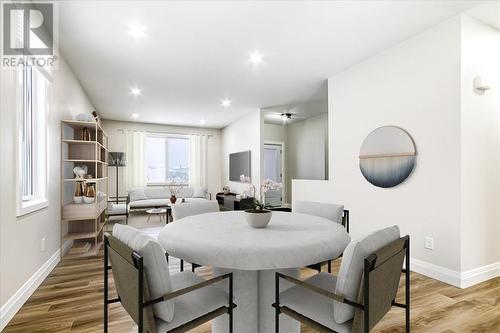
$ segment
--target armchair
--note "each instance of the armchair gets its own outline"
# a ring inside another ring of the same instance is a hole
[[[224,314],[229,314],[229,332],[232,332],[233,322],[233,310],[236,306],[233,302],[233,282],[232,273],[225,274],[208,280],[202,278],[190,272],[184,272],[170,276],[165,254],[162,247],[153,239],[129,227],[121,226],[128,229],[118,230],[120,239],[105,233],[104,256],[104,332],[108,333],[108,310],[109,304],[120,302],[137,325],[139,333],[146,332],[150,333],[163,332],[176,333],[185,332],[205,322]],[[113,276],[118,297],[109,300],[108,272],[113,269]],[[229,294],[218,288],[213,287],[213,284],[227,279],[229,286]],[[179,309],[176,313],[175,308]]]
[[[312,327],[321,332],[368,332],[382,319],[392,306],[400,307],[405,309],[405,323],[406,333],[410,328],[410,299],[409,236],[399,237],[389,242],[387,240],[394,237],[394,231],[387,228],[367,237],[364,241],[351,243],[346,252],[349,258],[344,257],[339,277],[324,273],[320,273],[305,281],[300,280],[280,273],[276,273],[275,294],[275,330],[279,333],[279,314],[285,314]],[[395,301],[401,275],[401,271],[405,273],[405,305]],[[280,279],[290,282],[296,286],[279,293]],[[361,248],[371,248],[369,255],[357,246],[361,243]],[[405,259],[405,269],[401,269]]]
[[[293,212],[302,213],[323,217],[340,224],[345,227],[347,232],[349,233],[349,210],[344,209],[344,205],[306,201],[296,201],[293,207]],[[322,263],[317,263],[307,266],[308,267],[321,272]],[[328,272],[331,273],[331,267],[332,260],[328,260]]]

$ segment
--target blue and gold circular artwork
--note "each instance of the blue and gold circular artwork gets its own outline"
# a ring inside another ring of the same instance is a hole
[[[404,130],[396,126],[384,126],[376,129],[369,134],[365,139],[361,147],[359,156],[361,173],[370,183],[378,187],[387,188],[393,187],[405,181],[412,172],[415,166],[416,160],[416,152],[415,145],[410,135]]]

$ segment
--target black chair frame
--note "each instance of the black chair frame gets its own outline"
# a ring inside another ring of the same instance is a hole
[[[126,223],[124,224],[128,224],[129,210],[128,206],[129,202],[129,197],[127,196],[115,196],[113,197],[109,197],[108,204],[111,203],[117,203],[115,204],[121,203],[125,203],[126,207],[126,213],[114,214],[109,214],[109,211],[107,217],[120,216],[126,216]]]
[[[138,314],[139,318],[137,324],[139,333],[144,333],[144,329],[143,314],[144,308],[148,307],[160,302],[169,300],[183,295],[193,291],[219,282],[228,278],[229,290],[228,306],[222,306],[208,313],[171,330],[165,333],[179,333],[186,332],[193,328],[213,319],[225,313],[229,314],[229,332],[233,333],[233,309],[237,306],[233,301],[233,273],[231,272],[202,282],[188,287],[173,291],[156,299],[144,301],[144,276],[143,257],[134,251],[132,255],[135,268],[138,272],[139,282],[137,298],[138,300]],[[104,244],[104,333],[108,333],[108,321],[109,305],[114,303],[121,302],[119,294],[116,299],[109,299],[108,271],[113,268],[109,264],[108,251],[109,241],[105,235]]]
[[[370,273],[375,267],[377,260],[377,256],[373,254],[364,259],[364,271],[362,287],[363,302],[361,303],[350,300],[332,292],[307,283],[293,277],[276,272],[275,279],[275,303],[272,304],[275,309],[275,332],[279,333],[279,315],[282,313],[311,327],[320,332],[328,332],[337,333],[337,332],[289,308],[289,307],[280,305],[280,279],[282,279],[339,302],[348,304],[363,312],[363,332],[367,333],[371,330],[369,329],[370,307],[370,301],[369,297],[370,293]],[[393,306],[405,309],[405,332],[410,332],[410,252],[410,239],[407,235],[403,251],[405,251],[405,268],[401,270],[405,275],[405,304],[398,303],[393,299],[391,306]]]

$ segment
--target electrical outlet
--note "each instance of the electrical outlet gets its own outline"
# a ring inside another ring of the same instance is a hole
[[[427,237],[429,236],[425,237],[425,243],[424,245],[426,249],[434,250],[434,239],[431,237]]]
[[[42,238],[41,243],[41,251],[45,251],[46,249],[46,238]]]

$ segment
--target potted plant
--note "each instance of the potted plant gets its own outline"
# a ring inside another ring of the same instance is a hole
[[[177,200],[177,196],[184,186],[184,185],[179,182],[175,180],[170,180],[168,185],[167,186],[171,195],[170,200],[170,201],[173,205]]]
[[[261,184],[259,194],[261,200],[257,199],[256,194],[257,191],[255,186],[251,182],[251,178],[244,175],[240,175],[240,181],[244,183],[248,183],[250,187],[250,191],[253,195],[253,199],[252,204],[254,208],[245,210],[245,217],[247,222],[251,227],[256,228],[265,228],[269,223],[271,219],[272,215],[272,211],[265,209],[265,204],[264,197],[266,192],[270,190],[280,190],[282,187],[282,183],[276,182],[272,180],[267,179]]]

